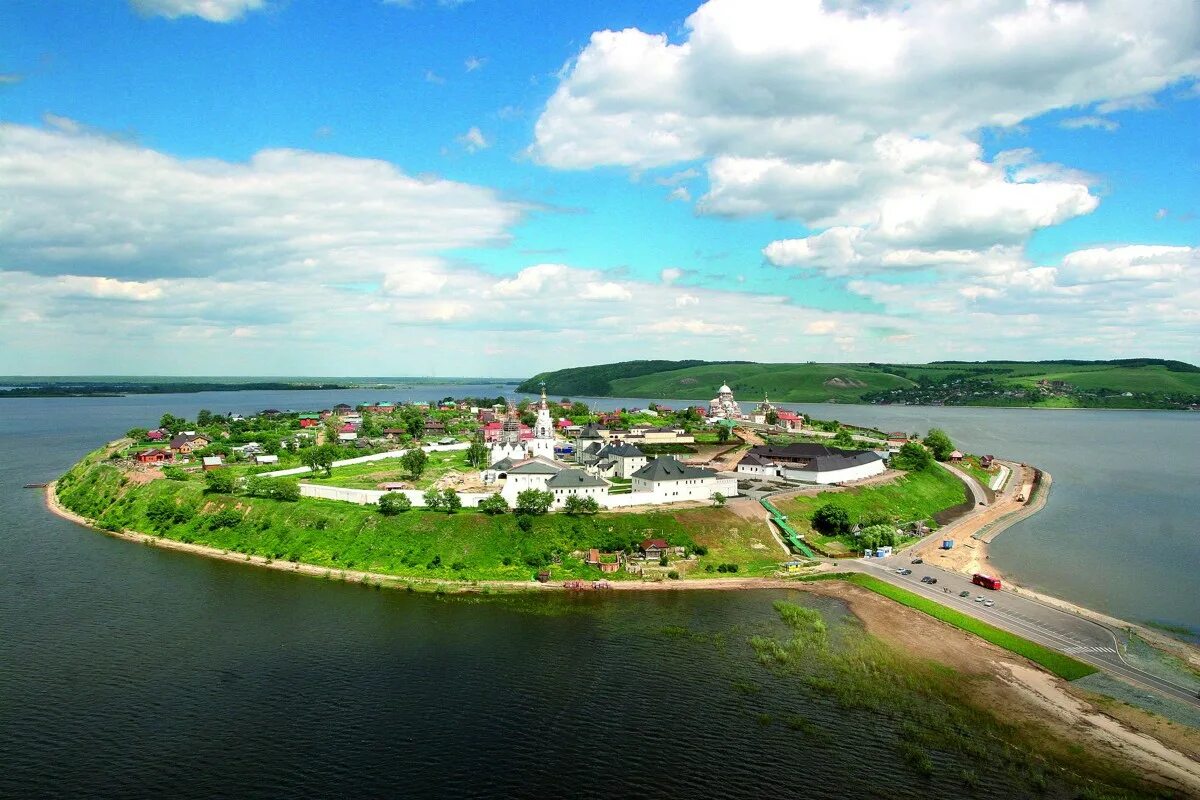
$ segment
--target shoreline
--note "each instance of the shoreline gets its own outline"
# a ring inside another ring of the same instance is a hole
[[[422,587],[431,591],[464,594],[492,591],[515,592],[569,592],[561,580],[552,582],[491,580],[465,581],[332,568],[303,562],[278,561],[266,557],[235,552],[195,543],[188,543],[135,531],[109,531],[62,505],[57,498],[57,480],[45,484],[44,497],[47,510],[58,517],[105,535],[131,542],[218,560],[318,578],[395,588]],[[1006,581],[1010,591],[1074,614],[1106,627],[1135,633],[1153,646],[1169,651],[1200,670],[1200,650],[1167,634],[1086,608],[1065,600]],[[739,577],[651,581],[610,581],[608,589],[587,591],[734,591],[764,589],[806,590],[812,584],[793,578]],[[823,561],[821,567],[812,574],[843,571],[843,565]]]
[[[332,568],[301,562],[279,561],[260,556],[235,552],[195,543],[188,543],[131,530],[112,531],[102,528],[87,518],[61,505],[56,494],[56,480],[46,485],[44,497],[47,510],[58,517],[114,538],[239,564],[348,582],[377,583],[391,587],[417,584],[459,593],[471,593],[486,589],[538,591],[572,591],[563,586],[561,581],[553,582],[488,580],[464,581]],[[606,591],[656,591],[765,589],[796,588],[799,583],[796,579],[743,577],[656,581],[611,581]]]

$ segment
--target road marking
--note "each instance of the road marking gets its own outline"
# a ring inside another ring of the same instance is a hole
[[[1109,653],[1116,654],[1116,649],[1109,647],[1091,646],[1080,645],[1066,648],[1063,652],[1069,654],[1096,653]]]

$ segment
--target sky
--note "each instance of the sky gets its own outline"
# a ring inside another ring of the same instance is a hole
[[[572,3],[532,0],[6,0],[0,7],[0,374],[399,375],[524,377],[542,370],[644,357],[834,362],[1154,357],[1200,362],[1200,9],[1193,0],[1062,2],[879,0],[738,0]]]

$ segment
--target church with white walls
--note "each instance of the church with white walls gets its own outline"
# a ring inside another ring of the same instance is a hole
[[[499,437],[490,449],[490,463],[494,464],[505,459],[516,462],[531,458],[540,457],[553,460],[555,453],[555,424],[551,416],[545,390],[543,385],[541,398],[537,406],[537,417],[533,426],[533,437],[528,440],[521,440],[521,427],[519,415],[515,407],[510,403]]]
[[[713,421],[722,419],[733,420],[743,419],[743,414],[741,408],[735,400],[731,388],[726,384],[722,384],[718,390],[718,395],[709,402],[708,418]]]

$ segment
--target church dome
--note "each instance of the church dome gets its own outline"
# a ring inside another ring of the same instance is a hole
[[[730,388],[727,384],[723,384],[718,391],[719,394],[731,393],[732,390]]]

